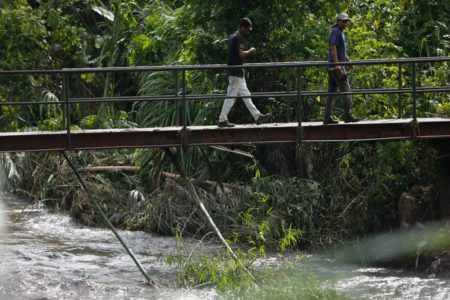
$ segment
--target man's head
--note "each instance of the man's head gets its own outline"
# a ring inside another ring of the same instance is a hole
[[[245,36],[249,35],[252,30],[252,23],[249,18],[244,18],[240,20],[240,23],[238,29],[240,33],[244,36]]]
[[[336,25],[340,28],[338,29],[344,30],[346,27],[349,20],[349,17],[347,13],[343,12],[342,12],[338,14],[336,18]]]

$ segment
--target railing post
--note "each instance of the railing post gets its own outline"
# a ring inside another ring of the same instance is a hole
[[[175,82],[174,89],[175,89],[174,96],[177,97],[179,96],[179,74],[178,70],[175,70],[174,72],[175,80],[174,78]],[[180,125],[180,121],[179,106],[179,100],[175,100],[175,120],[176,124],[174,125],[178,126]]]
[[[417,122],[417,104],[416,85],[416,64],[417,63],[413,62],[412,69],[412,88],[413,106],[413,116],[414,122]]]
[[[286,67],[286,80],[287,84],[286,85],[286,89],[287,93],[289,93],[291,89],[290,86],[290,68],[288,67]]]
[[[188,111],[187,113],[188,107],[186,97],[186,70],[182,70],[182,94],[183,108],[182,123],[183,129],[182,127],[181,138],[181,146],[182,148],[186,148],[188,144],[187,141],[187,123]]]
[[[286,91],[288,95],[291,91],[290,76],[290,68],[288,67],[286,67],[286,80],[287,84],[286,85]],[[290,122],[291,120],[291,111],[288,109],[286,113],[287,121]],[[289,97],[287,97],[287,101],[288,103],[287,107],[290,108],[291,106],[291,98]]]
[[[398,74],[398,88],[400,92],[398,95],[398,118],[401,119],[403,115],[402,96],[404,95],[401,93],[402,87],[402,79],[403,81],[402,74],[402,63],[399,63]]]
[[[71,122],[70,113],[71,111],[70,106],[70,102],[69,87],[70,89],[69,82],[69,76],[70,74],[65,72],[64,74],[63,72],[63,98],[65,105],[65,125],[67,133],[67,145],[66,149],[69,150],[73,149],[72,148],[71,137],[71,132],[70,128]]]
[[[303,114],[302,107],[301,84],[301,68],[299,65],[297,68],[297,120],[298,124],[297,133],[297,143],[301,142],[303,139],[302,117],[302,112]]]

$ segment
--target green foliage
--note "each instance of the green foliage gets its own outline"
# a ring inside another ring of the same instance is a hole
[[[213,287],[221,291],[236,287],[248,286],[252,284],[252,280],[245,271],[243,265],[235,261],[227,251],[223,252],[219,250],[216,254],[206,255],[202,252],[206,250],[200,245],[193,249],[178,239],[178,242],[175,254],[167,256],[165,259],[166,263],[175,268],[177,276],[177,284],[183,287]],[[252,261],[249,256],[241,251],[237,251],[237,255],[240,262],[244,262],[244,264],[248,264]]]
[[[54,102],[57,104],[43,105],[39,105],[39,111],[38,120],[42,120],[38,124],[38,128],[41,130],[49,130],[51,131],[64,129],[64,124],[63,113],[61,105],[58,98],[54,94],[49,91],[45,91],[44,95],[42,100],[46,102]]]
[[[207,249],[202,245],[192,248],[181,242],[177,247],[175,254],[166,257],[165,261],[177,271],[177,284],[186,288],[215,288],[226,299],[348,299],[345,294],[336,292],[333,287],[333,282],[337,278],[321,278],[304,256],[294,261],[285,261],[282,267],[271,266],[267,267],[252,268],[258,280],[257,286],[244,271],[241,265],[237,264],[231,256],[220,251],[214,254],[203,254]],[[254,258],[239,251],[238,256],[249,268],[254,262]]]
[[[145,4],[141,9],[140,14],[140,21],[136,26],[136,30],[132,33],[128,47],[128,53],[127,57],[130,65],[152,65],[171,64],[176,62],[181,51],[182,39],[185,30],[180,26],[178,18],[179,12],[174,9],[163,1],[153,1]]]
[[[0,11],[0,69],[10,69],[14,70],[27,69],[59,69],[64,67],[81,66],[86,63],[89,36],[81,21],[75,17],[79,14],[83,14],[89,11],[89,3],[85,1],[82,7],[80,1],[71,0],[57,3],[42,3],[39,9],[33,9],[27,5],[25,1],[15,1],[2,7]],[[0,76],[0,101],[11,101],[16,102],[41,100],[43,93],[53,93],[57,98],[60,93],[61,78],[48,75],[16,75],[18,76]],[[26,106],[2,107],[3,114],[7,120],[6,125],[9,130],[28,126],[38,123],[38,127],[53,129],[61,128],[60,116],[55,116],[54,105],[48,112],[54,116],[48,116],[42,111],[47,109],[40,107],[38,112]]]
[[[91,38],[83,26],[83,20],[74,16],[89,14],[91,1],[70,0],[57,3],[42,3],[38,9],[33,9],[21,1],[15,1],[0,10],[0,46],[1,69],[56,69],[84,64],[86,61],[87,39]]]
[[[298,151],[299,164],[303,166],[300,175],[310,179],[291,178],[255,177],[251,187],[245,189],[241,195],[242,206],[236,220],[234,237],[253,246],[258,251],[263,253],[266,246],[273,247],[277,242],[279,250],[283,249],[283,244],[287,239],[291,242],[290,246],[306,246],[319,247],[364,235],[371,232],[381,232],[395,228],[399,225],[397,204],[402,192],[409,192],[420,186],[433,188],[437,172],[435,168],[436,152],[425,143],[413,142],[393,142],[381,144],[302,145]],[[433,219],[433,197],[426,204],[418,218],[418,222]],[[285,158],[277,157],[279,163]],[[296,234],[290,235],[293,229]]]
[[[226,39],[235,29],[240,18],[247,15],[253,20],[254,29],[246,43],[259,49],[254,61],[326,60],[328,49],[328,31],[338,11],[347,10],[353,19],[347,31],[349,54],[354,59],[401,57],[420,54],[441,55],[448,53],[448,25],[440,20],[448,20],[448,4],[444,2],[409,1],[395,2],[383,0],[371,1],[352,1],[340,4],[323,1],[233,1],[225,4],[214,1],[139,1],[123,0],[119,1],[72,0],[61,2],[49,1],[41,4],[40,9],[32,9],[23,1],[4,5],[1,11],[0,26],[0,61],[7,69],[58,68],[90,64],[105,66],[224,63],[226,55]],[[175,78],[162,74],[123,74],[109,73],[89,79],[89,87],[93,93],[108,96],[129,94],[155,95],[164,93],[179,94],[181,89],[175,90]],[[377,88],[396,87],[398,82],[396,66],[359,67],[351,76],[353,88]],[[355,96],[355,113],[366,118],[390,118],[398,116],[402,111],[396,107],[399,98],[394,103],[391,96]],[[136,104],[140,126],[159,126],[179,123],[180,109],[169,103],[152,103]],[[251,91],[286,90],[287,86],[294,87],[295,83],[285,70],[250,70],[248,82]],[[191,94],[225,92],[227,75],[222,71],[208,72],[193,72],[186,75],[187,92]],[[38,98],[44,86],[55,78],[40,78],[31,90],[29,84],[34,79],[26,78],[13,82],[0,78],[5,86],[0,93],[0,99]],[[190,124],[215,124],[222,101],[200,101],[190,103],[188,113]],[[262,100],[258,105],[264,111],[269,111],[280,121],[291,121],[293,116],[293,103],[285,99]],[[420,83],[424,85],[445,85],[448,80],[447,65],[424,66]],[[307,69],[302,80],[302,90],[325,89],[326,75],[323,69]],[[304,120],[320,120],[324,99],[304,99]],[[438,106],[448,100],[441,95],[425,96],[418,106],[423,111],[420,115],[435,114]],[[96,113],[101,124],[116,116],[116,111],[129,108],[101,104]],[[20,119],[34,122],[25,110],[16,113],[5,107],[12,128],[24,125],[20,123],[13,125],[14,120]],[[411,98],[405,97],[402,101],[405,116],[411,115]],[[248,116],[236,113],[232,117],[239,122],[248,122]],[[404,70],[404,86],[411,83],[410,70]],[[56,94],[57,82],[46,88]],[[76,83],[73,90],[79,90]]]
[[[438,107],[437,112],[438,113],[446,117],[450,117],[450,102],[445,102],[447,103],[444,103],[440,106]]]
[[[397,200],[403,191],[409,191],[415,186],[432,184],[435,180],[436,172],[434,168],[435,164],[436,154],[433,149],[422,143],[407,142],[381,144],[367,144],[356,147],[351,145],[343,145],[343,149],[337,149],[335,154],[340,157],[328,176],[318,173],[321,182],[326,188],[326,192],[329,196],[331,201],[330,210],[341,209],[339,215],[348,227],[355,230],[353,234],[362,234],[366,232],[374,232],[388,230],[397,226]],[[421,217],[425,219],[432,217],[424,211]],[[378,214],[372,214],[375,210]]]
[[[244,190],[241,196],[242,210],[237,216],[234,227],[236,231],[234,235],[242,239],[260,253],[264,255],[265,247],[277,247],[282,251],[289,247],[295,246],[302,235],[302,230],[307,223],[304,217],[310,202],[314,202],[314,199],[318,197],[319,191],[317,184],[313,182],[304,181],[293,178],[285,180],[268,177],[255,178],[252,190]]]
[[[97,114],[95,115],[89,115],[83,118],[80,122],[80,127],[84,129],[112,128],[132,128],[136,127],[136,124],[130,120],[129,115],[124,111],[118,111],[114,116]]]
[[[443,56],[448,55],[450,48],[450,42],[448,37],[449,27],[448,22],[443,21],[449,19],[450,9],[450,4],[444,0],[431,1],[419,0],[410,0],[401,2],[401,9],[404,11],[399,15],[398,34],[399,43],[404,44],[405,49],[410,56]]]

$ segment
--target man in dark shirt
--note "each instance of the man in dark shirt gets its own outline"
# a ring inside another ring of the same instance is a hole
[[[219,118],[218,127],[233,127],[235,124],[228,122],[228,115],[236,100],[238,93],[243,99],[244,103],[258,125],[267,121],[269,114],[261,114],[252,101],[250,92],[247,87],[244,71],[242,68],[231,68],[233,69],[228,69],[229,81],[227,92],[227,97],[224,101]],[[227,64],[231,66],[238,65],[243,65],[242,59],[256,54],[256,49],[253,47],[245,51],[243,44],[244,40],[243,38],[249,35],[252,29],[252,22],[247,18],[243,18],[240,22],[238,29],[229,37],[228,44],[228,53]]]
[[[350,17],[345,13],[340,13],[337,17],[336,23],[330,30],[328,62],[341,62],[350,61],[346,51],[346,42],[344,32]],[[338,88],[341,91],[351,91],[351,88],[348,79],[347,73],[344,66],[337,65],[329,69],[328,74],[328,92],[337,92]],[[336,95],[331,95],[327,97],[323,124],[336,124],[339,122],[332,118],[334,105],[336,99]],[[344,122],[355,122],[359,121],[352,115],[352,99],[351,95],[342,95],[344,107]],[[353,69],[352,64],[348,68]]]

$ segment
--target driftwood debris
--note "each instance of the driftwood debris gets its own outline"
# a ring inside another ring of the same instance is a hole
[[[112,173],[117,172],[130,173],[134,173],[138,172],[141,168],[134,166],[93,166],[91,167],[83,167],[76,170],[80,173]],[[181,176],[178,174],[166,172],[162,172],[161,175],[166,178],[178,181],[182,180]],[[206,180],[202,182],[209,186],[216,186],[218,183],[214,181]],[[229,187],[229,184],[224,183],[223,185],[226,187]],[[189,178],[190,181],[194,181],[194,178]]]
[[[141,168],[134,166],[93,166],[91,167],[83,167],[76,170],[80,173],[110,173],[119,172],[130,173],[134,173],[138,172]]]

